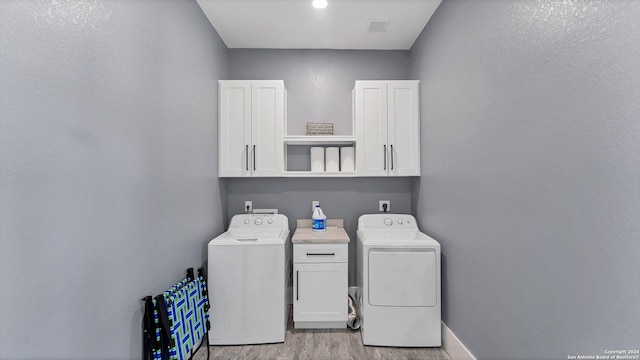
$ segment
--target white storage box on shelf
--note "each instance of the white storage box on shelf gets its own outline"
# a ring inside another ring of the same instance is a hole
[[[341,147],[340,150],[340,154],[341,164],[340,171],[346,173],[355,171],[355,154],[354,147]]]
[[[320,173],[325,171],[325,151],[323,147],[310,147],[311,168],[311,172]]]

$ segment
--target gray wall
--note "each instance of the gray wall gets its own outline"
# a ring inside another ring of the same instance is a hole
[[[422,138],[422,177],[413,183],[415,208],[421,227],[442,243],[444,274],[444,321],[479,359],[566,359],[568,355],[604,355],[604,350],[637,348],[640,320],[640,265],[640,185],[640,3],[633,1],[586,1],[577,3],[554,1],[448,1],[444,1],[411,50],[411,77],[421,80]]]
[[[288,135],[304,135],[306,122],[333,122],[335,135],[352,135],[352,91],[355,80],[405,80],[408,75],[408,51],[360,51],[338,50],[272,50],[250,49],[229,49],[230,79],[283,79],[288,92]]]
[[[0,1],[0,194],[0,359],[133,359],[141,357],[141,297],[158,293],[183,277],[185,268],[199,266],[204,263],[206,242],[223,229],[226,212],[226,190],[217,177],[217,80],[228,76],[226,49],[194,1],[158,1],[36,2],[20,0]]]
[[[230,79],[283,79],[288,92],[288,120],[289,134],[304,135],[306,122],[334,122],[335,135],[351,135],[352,121],[352,90],[356,80],[390,79],[408,79],[408,51],[293,50],[229,49]],[[390,200],[392,212],[407,213],[411,212],[411,183],[409,178],[308,178],[268,179],[228,179],[229,201],[229,216],[242,212],[244,200],[252,200],[255,208],[278,208],[280,212],[288,216],[291,230],[295,230],[296,218],[311,218],[311,200],[319,200],[323,210],[329,218],[345,218],[345,228],[352,241],[350,245],[350,285],[355,287],[355,247],[357,219],[361,214],[378,212],[378,200]]]

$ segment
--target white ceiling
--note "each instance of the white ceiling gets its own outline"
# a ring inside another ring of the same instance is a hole
[[[390,50],[409,50],[442,0],[328,0],[328,5],[325,9],[319,10],[312,7],[311,0],[196,0],[228,48],[326,49],[367,49]],[[389,20],[386,32],[366,32],[370,20]]]

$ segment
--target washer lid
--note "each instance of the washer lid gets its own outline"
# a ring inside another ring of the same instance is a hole
[[[431,307],[437,305],[437,257],[434,249],[415,249],[411,250],[391,249],[371,249],[368,255],[369,274],[368,279],[368,300],[370,305],[379,306]]]
[[[276,228],[267,228],[259,230],[255,229],[247,229],[237,228],[235,229],[231,229],[228,231],[231,236],[242,239],[243,238],[280,238],[283,230]]]
[[[210,241],[209,245],[212,246],[235,245],[276,245],[285,244],[289,231],[284,232],[279,229],[264,229],[260,230],[248,229],[232,229],[222,234]]]

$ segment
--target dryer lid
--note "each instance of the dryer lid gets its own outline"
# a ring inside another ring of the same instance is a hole
[[[382,246],[405,247],[426,247],[439,248],[440,244],[436,240],[417,230],[386,230],[376,229],[374,230],[358,230],[357,235],[364,245],[371,246]]]

